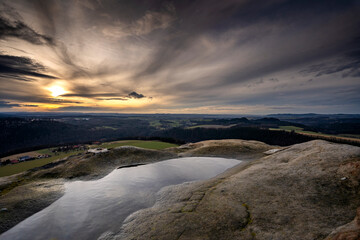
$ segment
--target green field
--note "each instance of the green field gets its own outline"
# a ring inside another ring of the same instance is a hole
[[[154,127],[158,129],[162,129],[169,128],[180,127],[187,123],[185,121],[175,120],[168,120],[164,123],[162,123],[158,120],[153,120],[149,122],[150,126]]]
[[[162,125],[159,120],[152,120],[154,121],[150,121],[150,126],[157,128],[160,128]]]
[[[294,126],[279,126],[279,128],[277,129],[281,130],[290,131],[288,132],[293,131],[294,131],[298,133],[310,134],[315,135],[323,136],[336,137],[336,135],[324,134],[324,133],[309,131],[304,131],[303,128],[298,127]]]
[[[293,126],[279,126],[279,129],[290,131],[294,130],[295,131],[300,131],[304,129],[299,127]]]
[[[156,141],[152,141],[132,140],[125,140],[123,141],[118,141],[114,142],[104,143],[100,145],[93,145],[89,147],[94,148],[98,148],[96,147],[105,148],[113,148],[121,146],[125,146],[127,145],[139,147],[149,149],[154,149],[159,150],[171,147],[175,147],[179,145],[164,142]]]
[[[334,136],[336,135],[323,134],[323,133],[308,131],[303,131],[303,128],[294,126],[280,126],[277,128],[269,128],[269,130],[279,130],[277,131],[281,130],[289,132],[294,131],[298,133],[310,134],[324,136]]]
[[[36,151],[40,154],[48,154],[53,156],[49,158],[38,159],[14,164],[13,164],[0,167],[0,177],[8,176],[22,172],[33,168],[42,166],[57,160],[84,152],[84,150],[75,151],[61,152],[56,155],[52,152],[51,153],[52,148],[49,148]],[[123,140],[125,141],[120,141],[104,143],[100,145],[91,145],[90,148],[113,148],[127,145],[139,147],[149,149],[154,149],[159,150],[171,147],[175,147],[179,145],[164,142],[156,141],[129,140]]]
[[[205,126],[205,128],[210,125],[197,125],[193,126],[187,127],[187,129],[191,129],[200,128],[204,128]]]

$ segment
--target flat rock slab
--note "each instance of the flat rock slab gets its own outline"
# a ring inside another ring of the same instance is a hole
[[[153,207],[136,212],[127,218],[117,234],[106,234],[107,239],[258,239],[302,239],[324,239],[336,228],[352,221],[356,214],[356,209],[360,204],[359,186],[360,174],[360,148],[347,145],[335,144],[317,140],[301,144],[294,145],[288,148],[257,160],[241,164],[213,179],[206,181],[168,187],[159,192],[157,203]]]

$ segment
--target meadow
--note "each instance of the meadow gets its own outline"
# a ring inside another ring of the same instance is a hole
[[[33,151],[39,154],[48,154],[52,157],[33,160],[28,161],[15,164],[11,164],[0,167],[0,177],[8,176],[19,173],[34,168],[43,166],[57,160],[63,159],[67,157],[83,153],[87,150],[74,150],[63,152],[53,153],[51,150],[55,148],[47,148],[35,151]],[[159,150],[171,147],[175,147],[179,145],[164,142],[156,141],[131,140],[125,140],[123,141],[108,142],[98,145],[90,145],[89,148],[106,148],[110,149],[122,146],[133,146],[142,148]],[[22,154],[26,156],[26,153]]]

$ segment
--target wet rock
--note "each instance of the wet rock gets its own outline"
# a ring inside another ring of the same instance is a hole
[[[4,232],[12,227],[26,218],[43,209],[62,196],[64,192],[64,180],[50,180],[44,181],[31,182],[17,187],[12,190],[5,195],[0,196],[0,204],[3,208],[1,209],[0,218],[0,233]],[[6,209],[5,212],[1,210]]]

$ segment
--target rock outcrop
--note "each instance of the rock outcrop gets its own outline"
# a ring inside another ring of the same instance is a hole
[[[145,149],[134,147],[121,147],[105,153],[96,154],[83,154],[62,160],[12,176],[0,178],[0,208],[7,208],[7,211],[0,212],[0,234],[9,229],[26,218],[43,209],[62,196],[64,191],[63,184],[71,179],[91,180],[103,177],[118,167],[134,164],[143,163],[148,163],[173,158],[177,156],[173,153],[164,151],[160,151]]]
[[[60,179],[61,180],[52,179],[54,180],[48,180],[36,181],[32,182],[16,187],[7,193],[7,194],[0,197],[0,208],[5,208],[8,210],[0,212],[0,233],[4,232],[23,220],[37,212],[42,210],[62,196],[64,192],[64,181]]]
[[[260,158],[266,155],[266,151],[274,149],[274,147],[258,141],[249,140],[229,139],[224,140],[211,140],[203,141],[196,143],[191,143],[172,149],[180,156],[188,157],[189,156],[193,157],[198,156],[221,157],[233,158],[237,159],[246,160],[251,160],[256,158]]]
[[[356,218],[356,210],[360,205],[360,147],[336,144],[318,140],[283,148],[254,141],[232,140],[212,140],[182,146],[162,151],[148,150],[130,147],[124,147],[97,155],[86,154],[72,157],[50,165],[14,176],[0,179],[0,208],[7,208],[0,212],[0,232],[5,231],[20,221],[50,204],[62,195],[64,182],[74,178],[86,180],[102,177],[117,167],[142,163],[148,163],[183,156],[208,156],[234,158],[247,161],[210,180],[166,187],[159,192],[156,204],[152,207],[135,212],[126,219],[121,229],[114,233],[105,232],[101,239],[264,239],[300,239],[354,240],[359,238],[359,210]]]
[[[345,224],[327,239],[356,239],[354,238],[343,238],[338,236],[354,236],[359,233],[354,230],[358,220],[349,224],[355,216],[356,210],[360,203],[360,148],[347,145],[334,144],[324,141],[318,140],[292,146],[256,160],[239,165],[219,176],[211,180],[168,187],[159,192],[157,202],[153,207],[136,212],[127,218],[119,232],[112,235],[107,232],[106,239],[261,239],[324,239],[335,229]]]

